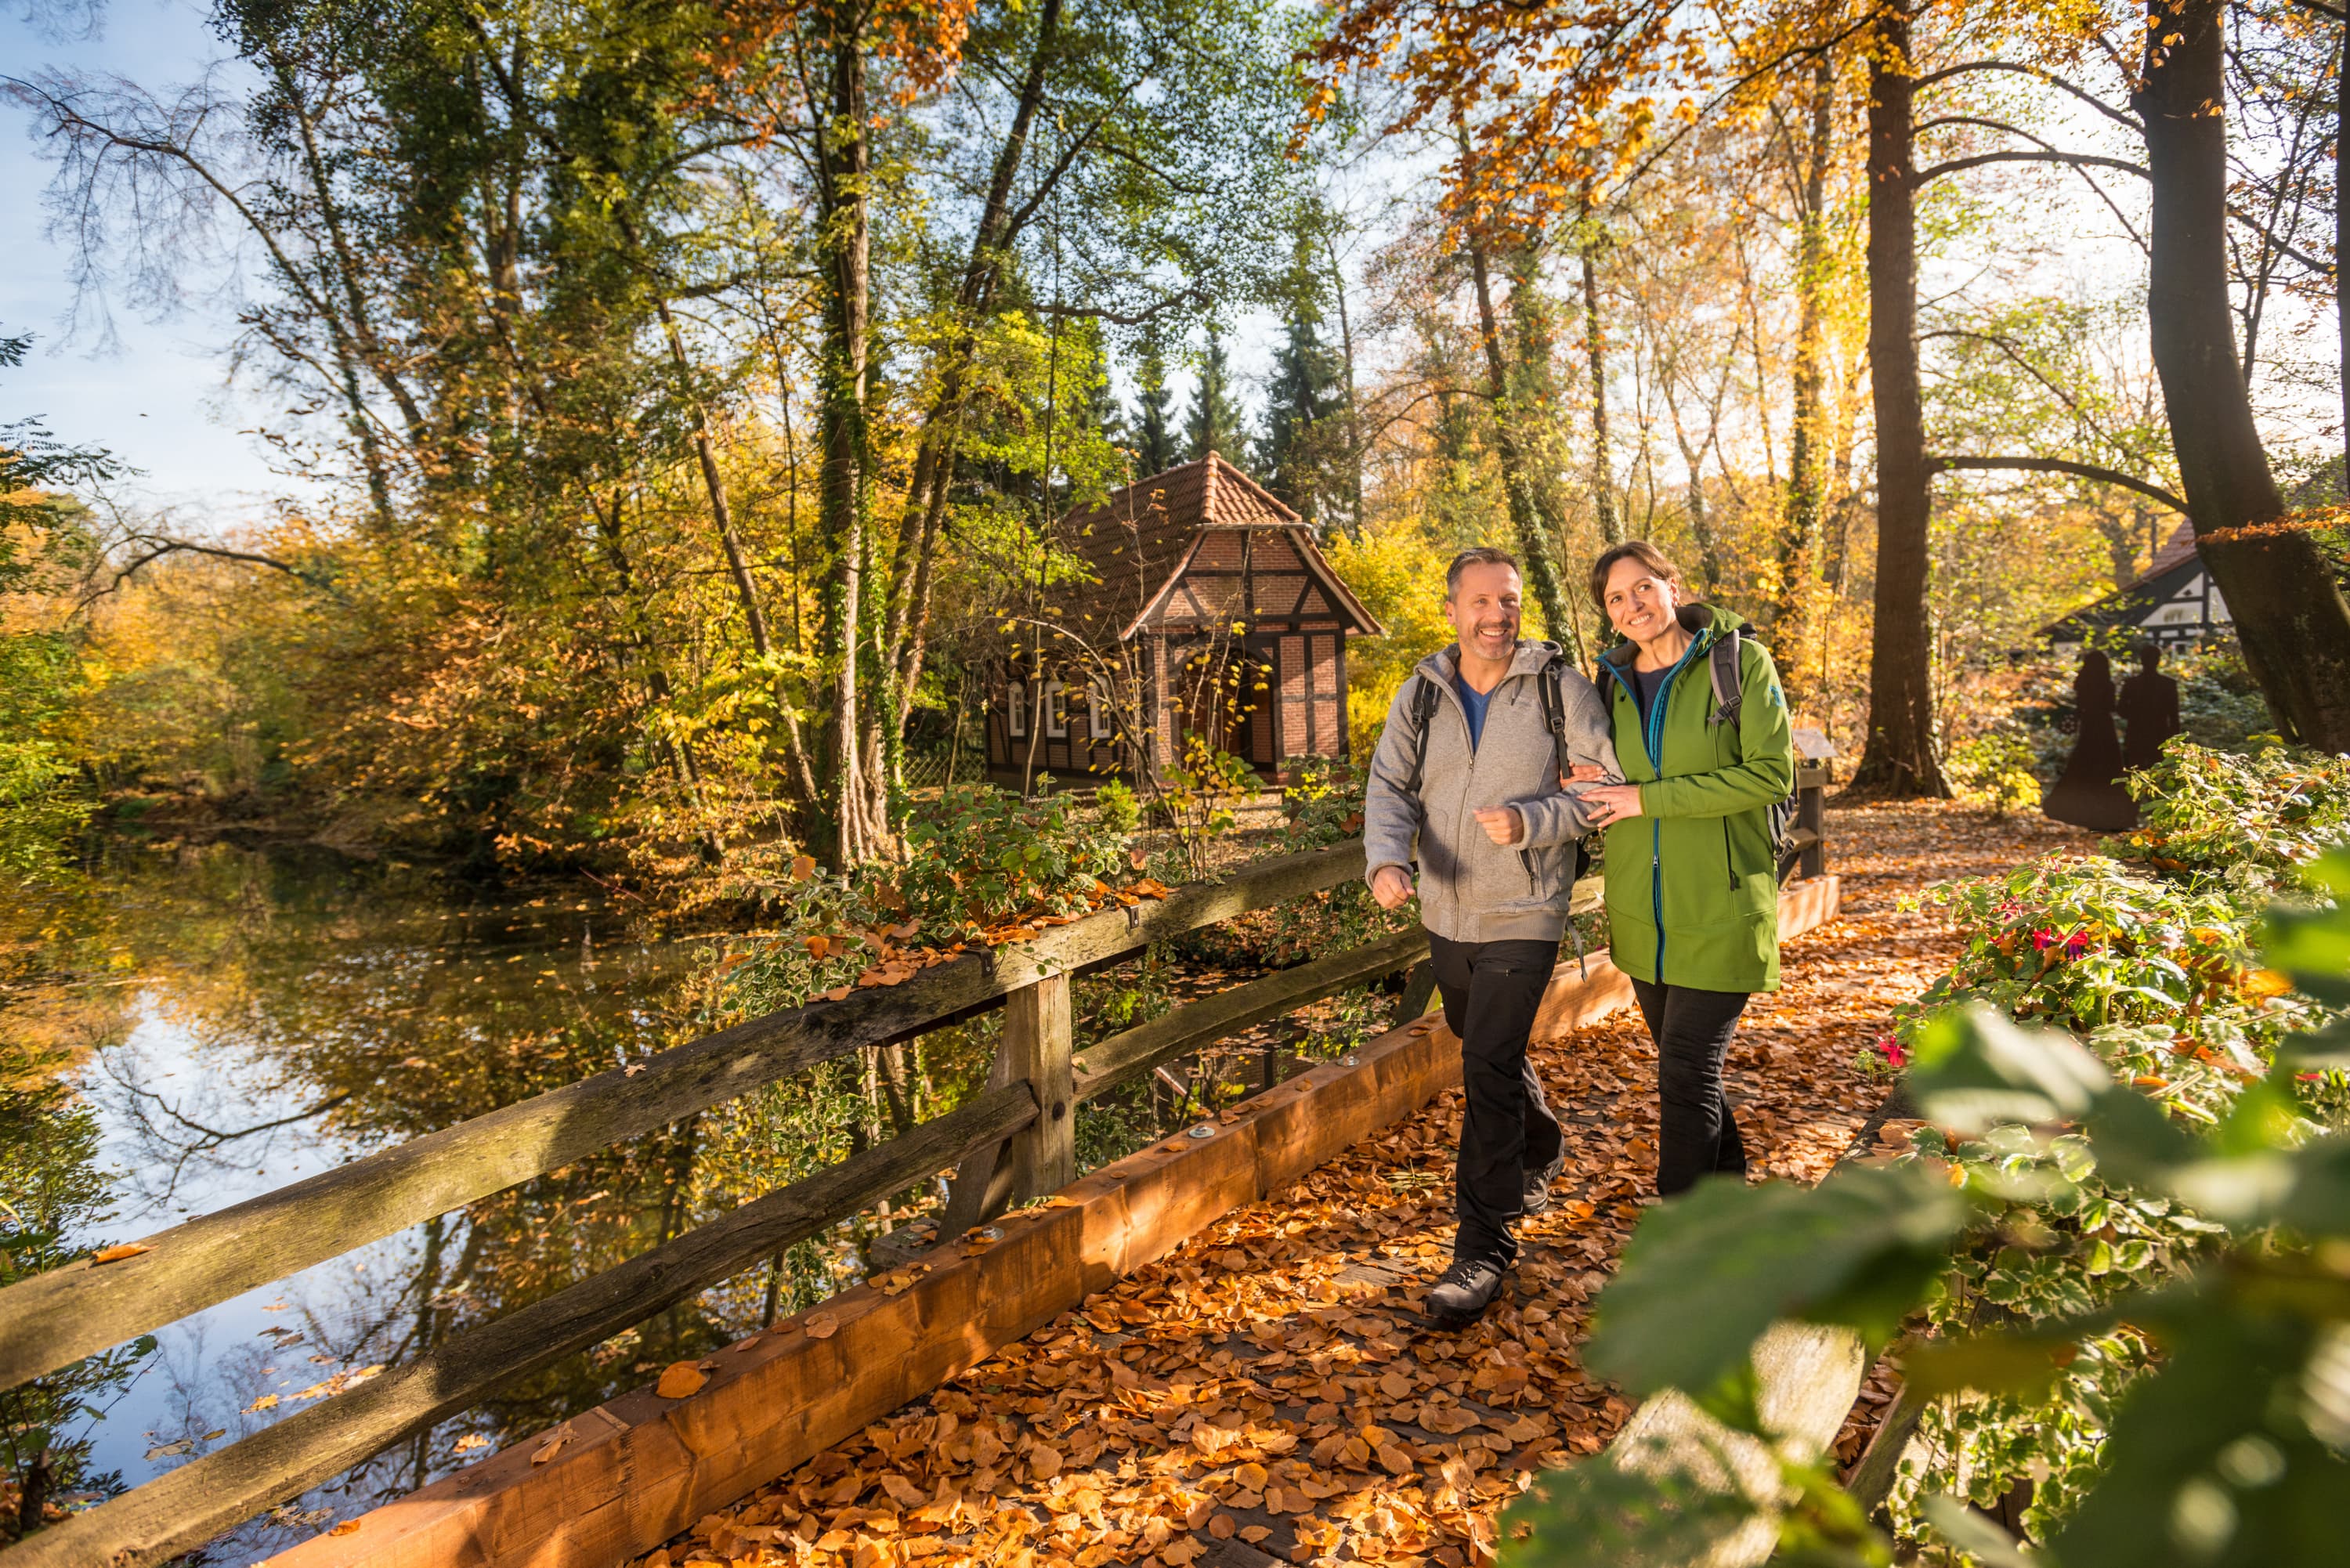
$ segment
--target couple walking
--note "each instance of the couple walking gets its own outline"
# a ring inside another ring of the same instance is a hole
[[[1788,715],[1773,663],[1734,614],[1689,600],[1678,570],[1651,544],[1636,540],[1604,551],[1590,570],[1590,597],[1625,640],[1600,658],[1598,686],[1569,664],[1556,645],[1521,638],[1521,576],[1511,555],[1490,547],[1463,551],[1448,569],[1445,607],[1458,641],[1423,660],[1398,691],[1369,771],[1365,834],[1367,885],[1389,910],[1418,894],[1447,1025],[1461,1043],[1465,1102],[1457,1161],[1454,1260],[1426,1297],[1435,1316],[1461,1323],[1482,1314],[1515,1258],[1513,1221],[1544,1210],[1565,1158],[1564,1137],[1526,1054],[1530,1030],[1557,958],[1581,837],[1601,830],[1611,959],[1629,978],[1659,1058],[1659,1194],[1670,1197],[1711,1172],[1742,1174],[1746,1157],[1721,1084],[1728,1041],[1750,993],[1777,987],[1777,869],[1769,808],[1790,793],[1794,766]]]

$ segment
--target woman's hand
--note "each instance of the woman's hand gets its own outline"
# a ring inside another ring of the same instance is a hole
[[[1595,763],[1573,765],[1562,778],[1562,784],[1596,783],[1604,780],[1607,775],[1606,769]]]
[[[1507,846],[1518,843],[1523,836],[1523,819],[1514,806],[1505,805],[1476,810],[1473,815],[1495,846]]]
[[[1639,785],[1631,784],[1603,784],[1586,791],[1581,796],[1596,825],[1604,826],[1639,816],[1642,813]]]

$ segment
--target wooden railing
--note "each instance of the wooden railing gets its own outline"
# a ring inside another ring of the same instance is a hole
[[[1121,961],[1156,941],[1358,878],[1363,848],[1357,841],[1253,864],[1219,883],[1186,885],[1160,901],[1102,910],[1017,944],[966,955],[899,983],[757,1019],[410,1141],[141,1240],[140,1253],[111,1263],[78,1262],[0,1290],[0,1387],[12,1387],[243,1293],[827,1061],[957,1023],[1000,1006],[1006,1014],[997,1054],[982,1093],[957,1110],[716,1218],[673,1241],[438,1345],[390,1371],[0,1552],[0,1568],[126,1568],[164,1563],[484,1399],[499,1387],[576,1355],[950,1167],[957,1169],[937,1234],[942,1240],[1076,1180],[1075,1108],[1161,1064],[1298,1007],[1419,963],[1399,1011],[1416,1017],[1430,1000],[1425,934],[1416,927],[1191,1002],[1074,1053],[1070,978]],[[1808,781],[1800,857],[1809,875],[1824,862],[1816,781]],[[1571,907],[1583,913],[1599,903],[1596,877],[1576,885]]]
[[[1076,1106],[1240,1029],[1416,962],[1427,949],[1417,929],[1210,996],[1073,1054],[1070,979],[1170,937],[1358,878],[1364,860],[1359,841],[1257,863],[1219,883],[1185,886],[1160,901],[1097,912],[1019,944],[963,956],[895,985],[765,1016],[425,1136],[143,1239],[140,1254],[109,1263],[78,1262],[0,1290],[0,1387],[15,1386],[203,1309],[819,1064],[1004,1008],[1001,1045],[984,1089],[968,1104],[816,1175],[751,1201],[661,1246],[434,1347],[420,1357],[0,1552],[0,1568],[157,1563],[203,1542],[484,1398],[498,1387],[575,1355],[950,1167],[958,1167],[940,1234],[949,1235],[1074,1181]]]

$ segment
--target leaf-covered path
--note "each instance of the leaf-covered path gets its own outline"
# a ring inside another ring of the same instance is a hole
[[[1417,1314],[1419,1292],[1449,1257],[1457,1092],[1315,1172],[1275,1200],[1243,1209],[1042,1330],[640,1561],[645,1568],[698,1561],[829,1565],[1186,1563],[1239,1568],[1277,1562],[1465,1564],[1481,1557],[1499,1508],[1545,1459],[1597,1451],[1629,1413],[1624,1401],[1584,1375],[1577,1354],[1591,1301],[1640,1211],[1654,1158],[1654,1052],[1633,1013],[1537,1046],[1539,1068],[1573,1140],[1559,1204],[1530,1224],[1513,1286],[1481,1323],[1460,1334],[1430,1332]],[[2032,816],[1994,822],[1951,807],[1918,806],[1836,810],[1829,827],[1844,895],[1840,918],[1788,945],[1783,990],[1750,1006],[1731,1064],[1731,1086],[1752,1160],[1772,1178],[1818,1180],[1862,1127],[1883,1091],[1853,1067],[1896,1003],[1917,994],[1948,961],[1955,944],[1929,919],[1899,910],[1900,896],[1939,878],[2001,872],[2033,855],[2091,841]]]

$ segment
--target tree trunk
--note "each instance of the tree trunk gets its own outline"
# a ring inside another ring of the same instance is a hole
[[[2137,107],[2144,124],[2151,197],[2148,312],[2152,355],[2164,393],[2181,481],[2200,555],[2232,616],[2247,662],[2279,724],[2294,738],[2332,751],[2350,750],[2350,609],[2311,535],[2305,531],[2250,532],[2284,512],[2237,365],[2226,248],[2228,170],[2221,0],[2153,0],[2148,8],[2147,65]]]
[[[1356,358],[1345,280],[1334,244],[1326,233],[1325,241],[1340,327],[1343,372],[1345,379],[1345,415],[1348,452],[1346,533],[1358,537],[1362,525],[1366,452],[1358,401]]]
[[[1509,379],[1491,295],[1489,256],[1482,235],[1469,241],[1474,289],[1507,499],[1527,584],[1541,607],[1549,636],[1564,644],[1578,666],[1584,659],[1563,594],[1555,563],[1548,545],[1548,534],[1538,515],[1515,427],[1517,412],[1509,395]]]
[[[1823,300],[1826,286],[1825,183],[1834,130],[1834,70],[1823,53],[1814,70],[1810,136],[1802,174],[1802,204],[1797,261],[1799,315],[1793,379],[1794,423],[1789,485],[1780,553],[1779,618],[1800,639],[1811,588],[1821,575],[1824,504],[1825,389]]]
[[[844,868],[870,857],[881,844],[887,823],[874,820],[862,763],[858,711],[864,621],[865,514],[868,494],[865,409],[870,278],[870,249],[864,59],[854,37],[839,42],[832,64],[832,125],[827,129],[820,201],[828,287],[824,326],[820,529],[833,557],[827,608],[826,653],[837,662],[827,739],[837,863]]]
[[[1607,402],[1605,351],[1594,254],[1596,247],[1587,209],[1585,214],[1585,231],[1579,249],[1585,311],[1586,345],[1589,363],[1594,442],[1591,482],[1596,519],[1604,542],[1610,545],[1624,542],[1625,535],[1615,504],[1609,457],[1609,431]]]
[[[1888,5],[1876,24],[1868,121],[1868,219],[1869,343],[1877,457],[1877,551],[1867,734],[1852,789],[1886,798],[1950,795],[1937,756],[1932,696],[1929,575],[1929,470],[1926,455],[1916,336],[1913,85],[1908,12]]]

